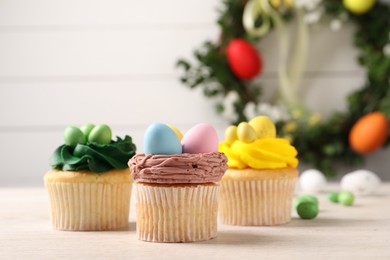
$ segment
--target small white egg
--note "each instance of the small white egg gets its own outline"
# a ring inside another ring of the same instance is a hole
[[[362,169],[347,174],[342,177],[340,184],[342,190],[353,192],[356,195],[369,195],[374,193],[378,188],[381,182],[380,178],[376,174],[372,172],[367,170]]]
[[[323,189],[327,182],[325,177],[323,173],[318,170],[314,169],[308,169],[301,174],[298,181],[301,189],[301,191],[311,193],[317,193],[323,190]]]

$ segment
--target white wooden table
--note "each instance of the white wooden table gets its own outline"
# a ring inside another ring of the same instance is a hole
[[[221,259],[260,259],[264,257],[276,256],[291,259],[313,259],[338,257],[343,259],[356,257],[381,256],[390,259],[390,184],[384,184],[375,196],[358,198],[354,207],[346,207],[327,201],[325,193],[319,195],[321,212],[315,220],[300,220],[294,212],[292,222],[288,225],[269,227],[246,227],[219,225],[218,238],[208,241],[195,243],[179,244],[150,243],[137,240],[135,226],[134,196],[132,199],[131,210],[128,229],[112,232],[69,232],[52,230],[49,219],[49,211],[47,194],[43,188],[0,188],[0,259],[54,259],[61,258],[72,259],[76,258],[113,259],[141,259],[146,258],[181,259],[206,258]],[[335,190],[337,186],[331,185],[327,190]]]

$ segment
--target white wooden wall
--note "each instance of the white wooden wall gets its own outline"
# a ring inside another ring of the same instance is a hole
[[[158,121],[170,123],[185,131],[200,121],[214,124],[221,138],[226,123],[214,113],[213,103],[203,97],[201,91],[192,91],[181,85],[178,79],[180,72],[174,67],[178,57],[190,57],[193,49],[207,39],[218,39],[218,29],[214,22],[217,15],[215,11],[221,0],[168,0],[164,1],[104,0],[0,0],[0,186],[42,185],[42,175],[49,169],[48,159],[53,150],[62,143],[62,131],[68,124],[81,125],[88,122],[110,124],[115,135],[131,134],[142,152],[142,135],[148,124]],[[346,26],[341,31],[333,32],[326,28],[313,28],[309,64],[305,77],[305,83],[308,87],[306,102],[312,109],[326,116],[332,110],[345,108],[344,96],[362,84],[364,77],[363,72],[354,61],[356,53],[351,44],[352,26]],[[259,80],[264,82],[267,97],[277,84],[276,74],[277,60],[276,35],[273,34],[260,44],[259,48],[266,63],[265,72]],[[367,167],[384,175],[390,164],[385,160],[389,152],[379,152],[368,159]]]

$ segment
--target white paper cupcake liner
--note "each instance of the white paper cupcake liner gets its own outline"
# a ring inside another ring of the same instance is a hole
[[[292,178],[257,180],[223,180],[221,186],[221,193],[219,211],[219,221],[224,224],[248,226],[261,226],[276,225],[288,223],[291,219],[292,202],[297,178]]]
[[[173,186],[167,187],[139,184],[135,184],[137,222],[136,224],[138,236],[140,240],[155,242],[192,242],[206,240],[216,237],[217,233],[217,217],[218,207],[219,185],[179,186]]]
[[[53,182],[44,184],[50,196],[51,216],[53,227],[60,230],[79,231],[87,231],[112,230],[127,227],[128,223],[130,200],[132,183],[114,184],[90,183],[75,183]]]

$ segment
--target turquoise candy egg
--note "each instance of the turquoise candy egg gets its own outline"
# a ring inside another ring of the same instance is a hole
[[[94,142],[100,144],[108,144],[111,142],[112,134],[110,127],[106,125],[102,124],[103,125],[98,125],[93,128],[89,134],[88,139],[89,142]]]
[[[86,139],[83,133],[79,128],[72,126],[68,126],[64,131],[64,143],[69,146],[74,147],[78,144],[85,144],[86,140]]]
[[[165,155],[176,154],[182,154],[182,146],[178,136],[172,129],[165,124],[159,123],[154,123],[148,127],[144,135],[144,154],[161,154]]]

